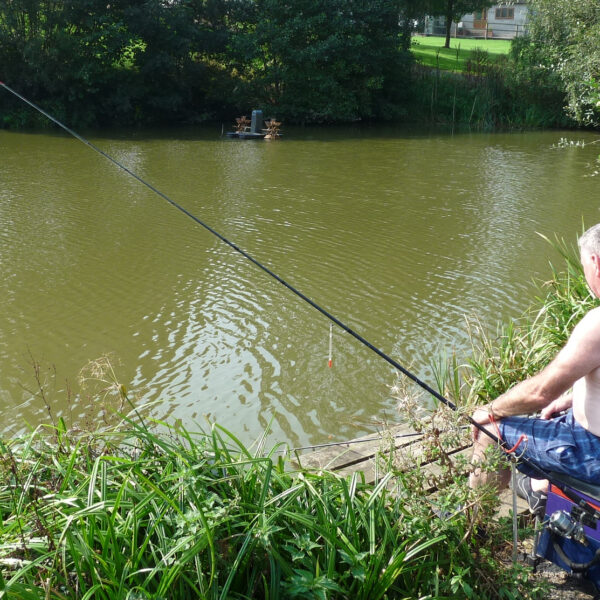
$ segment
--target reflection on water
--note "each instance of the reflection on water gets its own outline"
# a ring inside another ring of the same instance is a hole
[[[117,372],[145,400],[157,401],[153,415],[193,426],[214,419],[250,442],[271,424],[273,440],[286,440],[296,445],[354,436],[372,429],[374,422],[398,418],[388,390],[395,376],[386,363],[339,329],[334,334],[334,368],[327,368],[329,324],[321,315],[198,225],[76,140],[59,135],[0,132],[0,402],[7,431],[48,419],[45,407],[33,394],[29,353],[44,364],[55,364],[58,375],[49,396],[54,412],[75,419],[90,413],[89,399],[77,388],[77,372],[89,360],[110,352],[122,363]],[[465,315],[476,315],[486,324],[520,314],[532,296],[531,278],[545,274],[550,248],[535,232],[574,239],[583,219],[588,225],[598,220],[595,178],[586,177],[595,158],[594,148],[550,148],[565,132],[444,135],[373,129],[287,130],[285,139],[275,143],[235,141],[218,137],[218,130],[95,138],[93,142],[240,246],[386,352],[432,383],[429,361],[442,350],[466,350]],[[73,389],[71,401],[66,402],[66,377]]]

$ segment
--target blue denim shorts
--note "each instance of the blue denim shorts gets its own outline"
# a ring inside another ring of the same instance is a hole
[[[527,437],[515,451],[515,456],[524,456],[535,465],[545,471],[552,471],[564,473],[593,484],[600,484],[600,437],[589,432],[575,421],[571,409],[565,414],[551,420],[523,417],[507,417],[502,419],[499,424],[501,435],[509,447],[513,447],[524,433]],[[534,478],[541,478],[541,474],[519,461],[516,468]]]

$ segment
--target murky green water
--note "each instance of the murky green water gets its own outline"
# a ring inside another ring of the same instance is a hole
[[[152,414],[173,421],[179,418],[190,428],[214,419],[250,442],[272,423],[271,441],[286,440],[295,445],[352,437],[373,429],[375,423],[398,418],[389,391],[395,376],[388,364],[340,330],[334,332],[332,370],[327,367],[330,322],[230,248],[79,141],[57,134],[28,134],[0,131],[0,404],[4,430],[18,430],[49,418],[36,388],[31,356],[42,364],[41,378],[48,377],[47,400],[54,414],[70,420],[97,419],[99,403],[80,390],[76,375],[88,361],[111,352],[119,376],[143,401],[157,401]],[[428,361],[440,351],[466,348],[465,315],[477,314],[485,324],[520,314],[532,296],[531,278],[544,276],[552,250],[535,232],[574,238],[582,225],[599,221],[598,177],[589,177],[600,146],[551,148],[562,137],[593,142],[595,135],[559,132],[500,134],[438,134],[379,129],[289,130],[281,142],[243,142],[221,138],[219,129],[91,137],[93,142],[254,256],[387,353],[433,383]]]

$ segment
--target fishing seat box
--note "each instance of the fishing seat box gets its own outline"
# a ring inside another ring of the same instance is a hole
[[[534,551],[537,556],[550,561],[570,573],[579,573],[592,582],[600,591],[600,532],[598,520],[587,516],[579,507],[555,486],[551,484],[545,509],[544,526]],[[596,509],[600,511],[600,485],[592,485],[562,474],[552,473],[552,479],[561,482],[574,491],[587,503]],[[554,514],[554,521],[568,515],[572,523],[577,525],[578,535],[561,535],[551,524],[551,519]],[[579,540],[584,539],[585,543]]]

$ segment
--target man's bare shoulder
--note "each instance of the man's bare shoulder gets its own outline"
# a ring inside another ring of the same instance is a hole
[[[593,326],[595,325],[600,326],[600,305],[588,311],[582,319],[578,325],[584,324],[587,326]]]
[[[574,329],[570,339],[573,341],[581,341],[585,340],[594,341],[600,341],[600,307],[597,307],[587,312],[587,313],[581,320]]]
[[[556,374],[568,384],[564,391],[582,377],[587,375],[600,366],[600,307],[589,311],[575,327],[566,344],[552,362],[547,372],[556,376]]]

